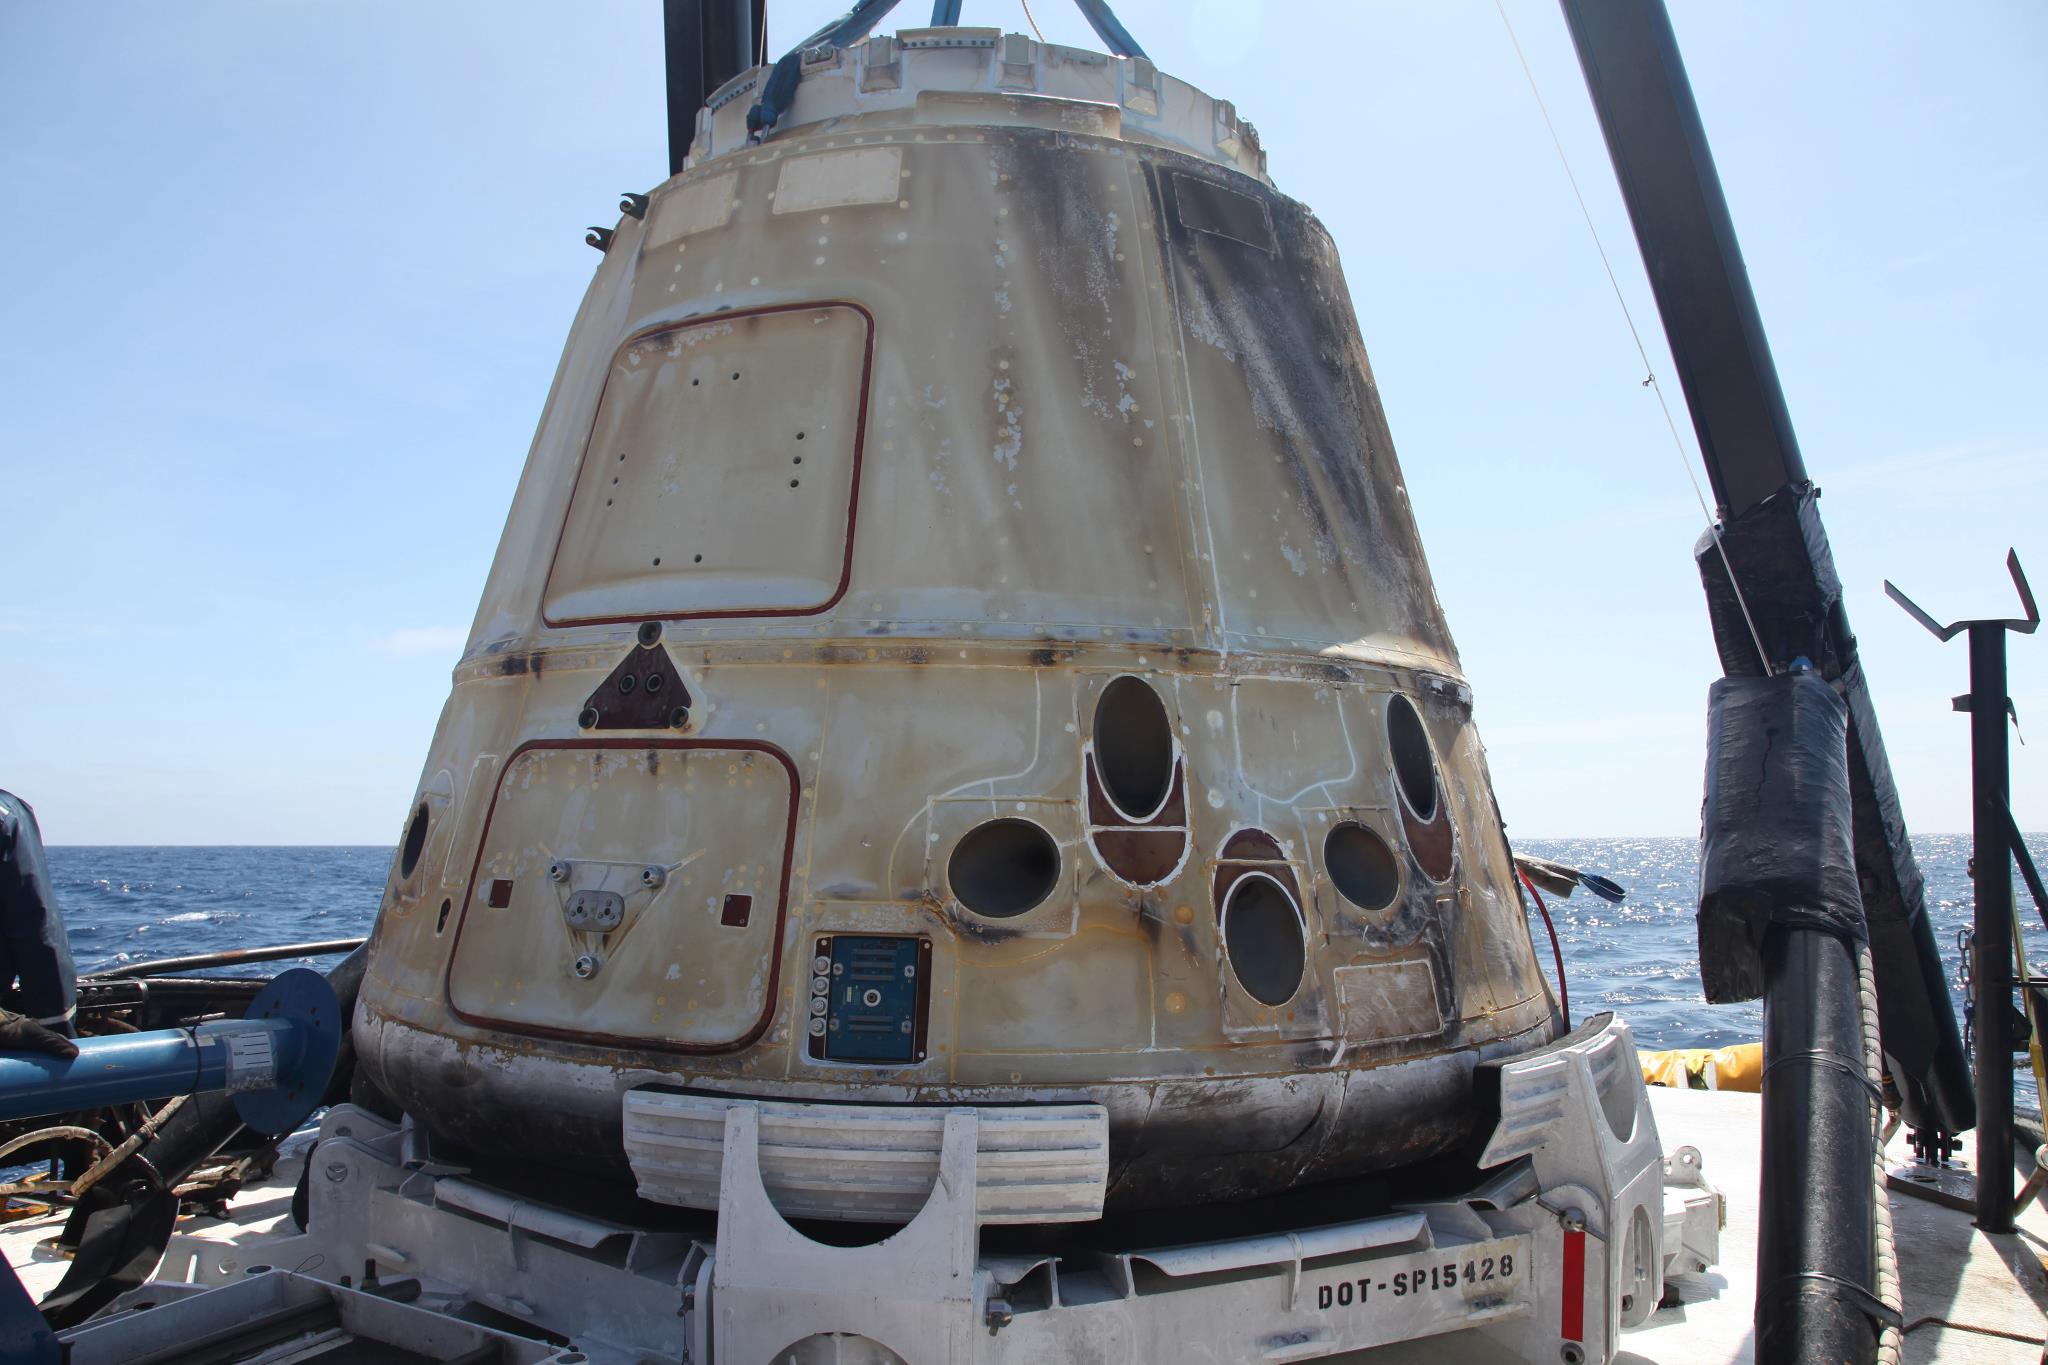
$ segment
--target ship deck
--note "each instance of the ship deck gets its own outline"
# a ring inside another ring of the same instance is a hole
[[[1904,1362],[2034,1365],[2043,1360],[2044,1322],[2048,1322],[2048,1215],[2037,1202],[2022,1213],[2016,1233],[1997,1237],[1978,1232],[1966,1211],[1893,1191],[1891,1204],[1904,1293]],[[1761,1104],[1755,1095],[1651,1089],[1652,1104],[1666,1151],[1688,1144],[1703,1153],[1705,1174],[1728,1198],[1718,1266],[1705,1273],[1675,1277],[1669,1284],[1678,1301],[1624,1336],[1618,1361],[1633,1365],[1734,1365],[1752,1360]],[[290,1197],[303,1160],[304,1142],[289,1144],[268,1181],[247,1188],[232,1202],[227,1219],[190,1215],[178,1227],[184,1236],[238,1244],[243,1265],[263,1264],[265,1240],[294,1231],[289,1219]],[[46,1244],[62,1226],[61,1214],[15,1221],[0,1228],[0,1249],[37,1298],[56,1285],[67,1263]],[[1452,1335],[1345,1357],[1387,1365],[1405,1361],[1441,1365],[1490,1361],[1483,1344]],[[1914,1167],[1902,1133],[1888,1151],[1894,1172],[1928,1185],[1967,1191],[1967,1179]],[[164,1279],[181,1278],[175,1252],[157,1272]],[[326,1268],[282,1266],[323,1276]],[[1969,1144],[1957,1166],[1966,1172]]]

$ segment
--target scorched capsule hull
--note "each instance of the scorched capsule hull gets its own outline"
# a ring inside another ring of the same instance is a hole
[[[617,224],[575,323],[393,864],[354,1028],[365,1078],[433,1131],[472,1149],[623,1177],[622,1100],[640,1087],[808,1102],[940,1106],[1095,1101],[1109,1110],[1111,1208],[1245,1197],[1422,1159],[1468,1136],[1474,1063],[1550,1042],[1560,1024],[1535,960],[1465,683],[1431,583],[1336,251],[1310,212],[1271,188],[1255,134],[1230,108],[1138,62],[960,28],[815,53],[775,135],[749,143],[744,116],[766,71],[747,72],[709,102],[689,164]]]

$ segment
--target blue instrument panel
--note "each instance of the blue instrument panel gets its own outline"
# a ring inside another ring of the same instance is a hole
[[[819,937],[814,944],[808,1013],[809,1054],[813,1059],[872,1064],[909,1064],[925,1060],[931,953],[931,940],[922,937],[842,934]]]

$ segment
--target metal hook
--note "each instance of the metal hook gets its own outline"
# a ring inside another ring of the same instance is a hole
[[[2006,564],[2019,596],[2024,614],[2022,618],[1988,618],[1980,621],[1960,620],[1944,626],[1940,624],[1887,579],[1884,584],[1886,594],[1940,641],[1945,643],[1970,626],[1976,624],[2000,625],[2016,633],[2033,634],[2041,622],[2039,608],[2017,557],[2016,550],[2009,549]]]

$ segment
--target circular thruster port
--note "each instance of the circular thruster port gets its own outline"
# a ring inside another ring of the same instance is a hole
[[[1057,844],[1043,828],[1025,819],[1001,818],[977,826],[960,839],[948,863],[948,879],[954,896],[969,910],[994,919],[1021,915],[1046,900],[1057,884],[1061,860]]]
[[[1400,881],[1399,864],[1388,842],[1374,830],[1355,822],[1343,822],[1334,827],[1326,838],[1324,849],[1325,867],[1335,887],[1344,899],[1366,910],[1380,910],[1391,904],[1399,892]]]

